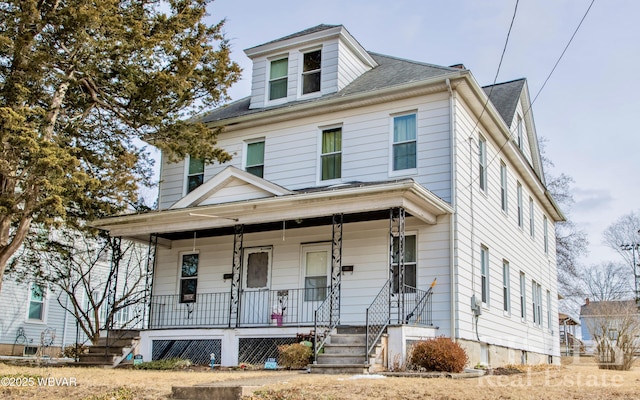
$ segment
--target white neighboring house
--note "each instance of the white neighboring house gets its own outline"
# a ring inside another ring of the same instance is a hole
[[[212,127],[224,127],[217,144],[234,156],[230,163],[207,165],[194,158],[175,163],[162,162],[158,211],[107,218],[93,224],[115,236],[154,243],[155,258],[149,327],[142,334],[141,351],[146,360],[178,355],[189,356],[188,347],[215,354],[223,365],[263,362],[275,344],[296,340],[296,334],[334,335],[336,326],[368,326],[368,346],[383,333],[385,367],[405,359],[407,347],[414,341],[443,334],[461,343],[469,352],[470,364],[559,363],[559,348],[554,223],[565,219],[546,187],[526,80],[521,79],[482,88],[464,66],[445,67],[368,52],[342,25],[321,25],[245,50],[253,63],[251,95],[205,114],[201,119]]]

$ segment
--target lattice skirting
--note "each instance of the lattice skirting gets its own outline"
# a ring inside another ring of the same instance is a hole
[[[194,364],[204,365],[210,363],[210,354],[213,353],[216,355],[216,360],[221,360],[222,348],[222,340],[218,339],[206,339],[202,340],[152,340],[152,360],[157,360],[173,358],[189,359]]]
[[[269,358],[278,358],[278,353],[277,346],[284,344],[290,344],[297,343],[298,339],[294,337],[278,337],[274,338],[239,338],[239,363],[246,363],[256,365],[264,364],[265,361]]]

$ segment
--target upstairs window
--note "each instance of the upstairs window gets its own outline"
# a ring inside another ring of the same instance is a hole
[[[523,201],[522,186],[518,181],[517,186],[517,217],[518,225],[521,229],[523,226]]]
[[[180,303],[191,303],[196,302],[198,269],[199,259],[199,254],[184,254],[181,256],[180,277]]]
[[[544,252],[548,254],[549,249],[549,245],[548,226],[548,220],[546,216],[543,216],[543,232],[544,236],[543,238],[544,244],[543,242],[544,248]]]
[[[529,222],[530,234],[531,238],[535,238],[535,229],[534,208],[534,202],[532,198],[529,198]]]
[[[264,171],[264,155],[265,143],[262,139],[262,141],[258,141],[247,143],[246,150],[246,163],[245,170],[250,173],[263,179]]]
[[[302,95],[320,91],[321,81],[321,50],[318,50],[306,53],[303,56],[302,88]]]
[[[269,100],[275,100],[287,97],[288,75],[288,58],[282,58],[282,59],[271,61],[270,67],[269,84]]]
[[[416,114],[409,114],[407,115],[397,116],[393,118],[393,170],[396,171],[416,168]]]
[[[342,128],[333,128],[322,131],[321,167],[321,179],[322,181],[341,178],[341,171],[342,151],[341,146]]]
[[[479,139],[479,158],[478,163],[479,161],[479,186],[481,190],[486,192],[487,188],[487,153],[486,140],[481,136]]]
[[[187,179],[187,193],[189,193],[198,187],[203,183],[204,177],[204,163],[202,159],[196,159],[190,157],[189,160]]]
[[[522,149],[523,143],[523,123],[522,118],[518,115],[517,122],[517,143],[518,147]]]
[[[44,290],[43,286],[33,283],[31,287],[28,310],[28,320],[43,321],[44,319]]]
[[[501,187],[501,207],[504,212],[508,212],[508,189],[507,172],[507,168],[505,164],[501,163],[500,167]]]

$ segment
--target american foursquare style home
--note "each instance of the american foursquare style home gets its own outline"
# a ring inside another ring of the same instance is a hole
[[[526,81],[521,79],[482,88],[463,64],[447,68],[366,51],[343,25],[321,25],[245,50],[253,63],[251,95],[209,112],[200,118],[212,127],[224,127],[217,143],[234,157],[225,164],[206,165],[194,158],[175,163],[162,162],[158,211],[99,220],[94,224],[114,236],[149,242],[154,251],[147,328],[141,332],[140,354],[147,360],[178,356],[208,362],[211,352],[219,365],[259,364],[276,354],[275,345],[308,339],[313,345],[318,366],[339,364],[391,368],[403,364],[413,342],[436,336],[450,337],[467,349],[471,364],[559,363],[559,347],[554,223],[565,219],[547,190]]]

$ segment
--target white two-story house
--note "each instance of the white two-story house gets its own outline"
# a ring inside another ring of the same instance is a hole
[[[464,66],[445,67],[368,52],[342,25],[321,25],[245,50],[253,65],[251,94],[201,117],[211,127],[223,127],[217,143],[234,157],[229,163],[206,165],[194,158],[175,163],[161,162],[159,211],[103,219],[94,224],[112,235],[149,242],[156,249],[148,327],[142,334],[141,352],[146,360],[178,355],[195,359],[213,352],[221,364],[259,363],[280,343],[296,341],[296,335],[314,333],[318,345],[342,326],[360,327],[367,336],[367,354],[373,351],[373,343],[382,342],[385,363],[403,360],[412,341],[444,335],[462,344],[468,351],[471,364],[559,363],[559,352],[554,224],[564,218],[546,187],[526,80],[522,79],[482,88]]]

